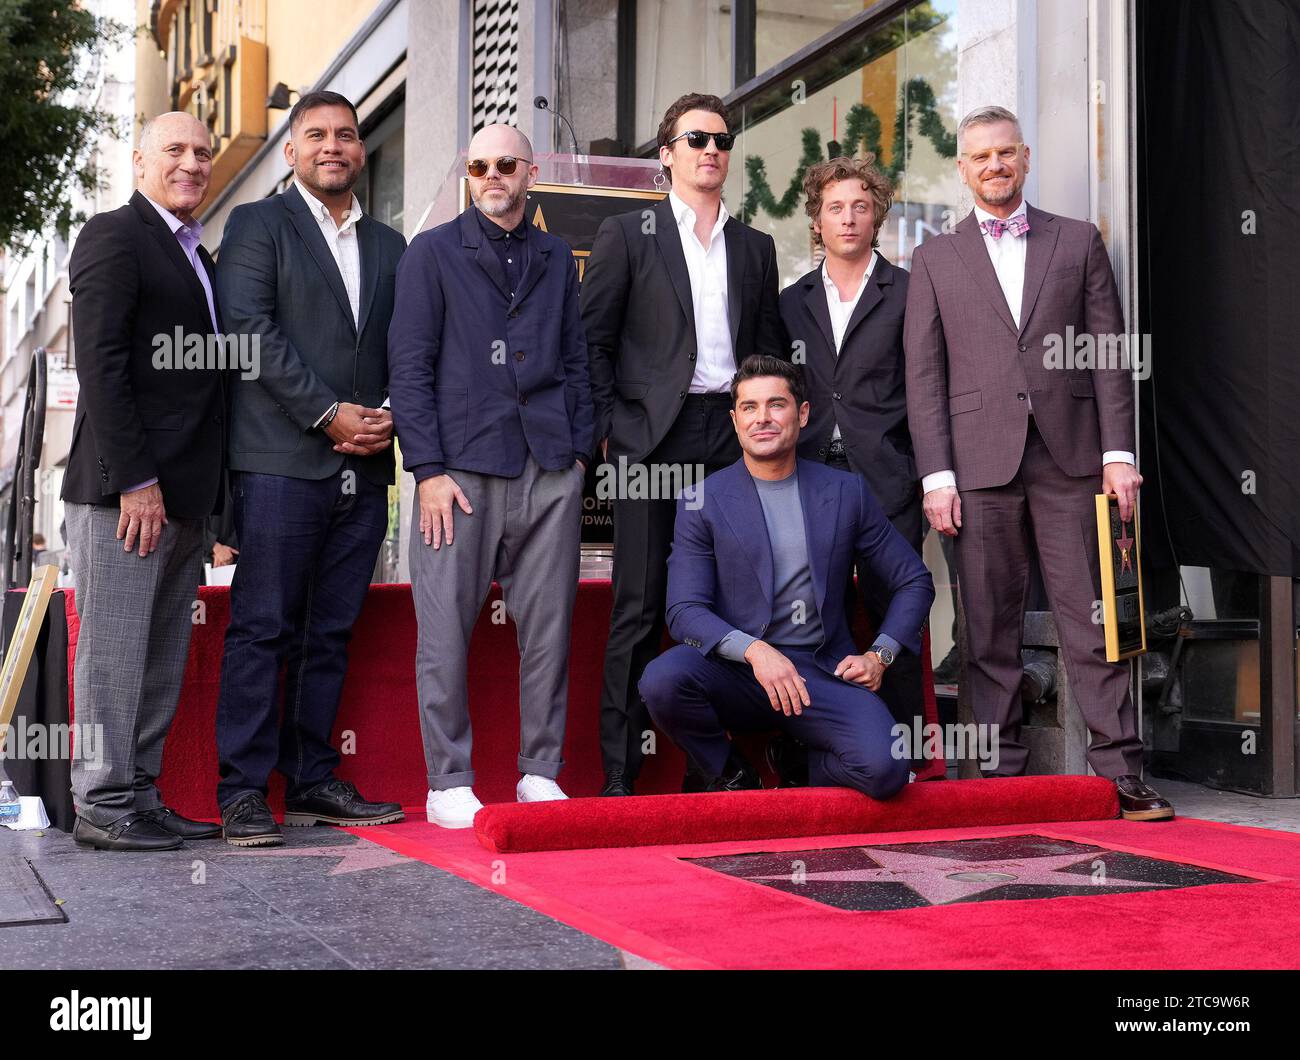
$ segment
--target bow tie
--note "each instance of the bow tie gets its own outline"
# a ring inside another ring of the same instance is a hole
[[[1023,215],[1017,215],[1007,219],[991,218],[981,222],[980,226],[982,230],[995,240],[999,239],[1002,233],[1007,230],[1013,237],[1018,237],[1028,233],[1030,228],[1027,218]]]

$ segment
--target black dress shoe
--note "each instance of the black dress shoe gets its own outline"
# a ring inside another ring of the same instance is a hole
[[[106,826],[98,826],[81,816],[76,817],[72,835],[77,844],[110,851],[160,851],[180,848],[182,844],[181,838],[165,830],[156,823],[140,814],[132,812]]]
[[[710,792],[752,790],[761,789],[761,780],[756,770],[735,747],[733,743],[726,766],[722,775],[710,779],[705,789]]]
[[[707,791],[713,778],[697,766],[688,758],[681,786],[681,793],[697,793]]]
[[[379,803],[366,801],[351,782],[331,778],[307,791],[303,796],[286,801],[285,827],[299,827],[320,824],[359,826],[379,825],[404,820],[404,813],[399,803]]]
[[[182,816],[164,805],[150,810],[140,811],[141,816],[153,822],[167,832],[184,840],[195,840],[217,838],[222,836],[222,826],[216,823],[195,821]]]
[[[623,769],[614,767],[605,773],[605,785],[600,793],[600,797],[615,797],[630,796],[634,794],[632,782],[628,779]]]
[[[1170,802],[1144,783],[1138,776],[1130,774],[1116,777],[1115,782],[1118,791],[1121,814],[1124,819],[1134,821],[1149,821],[1170,819],[1174,818],[1174,810]]]
[[[765,753],[767,763],[778,778],[778,788],[809,787],[809,769],[807,747],[782,733],[777,733],[772,737],[767,745]]]
[[[761,782],[756,772],[749,768],[742,768],[732,773],[714,778],[705,790],[710,792],[752,790],[761,789]]]
[[[283,837],[264,799],[259,793],[249,792],[240,797],[223,809],[222,816],[224,838],[228,843],[238,846],[274,846],[283,844]]]

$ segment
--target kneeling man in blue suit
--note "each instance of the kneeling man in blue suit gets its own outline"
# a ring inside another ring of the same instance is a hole
[[[893,717],[877,694],[885,668],[903,651],[917,652],[934,593],[932,579],[916,552],[889,523],[861,476],[795,457],[798,435],[810,415],[800,368],[768,356],[750,356],[731,382],[732,416],[743,453],[743,459],[705,479],[697,496],[679,500],[668,578],[667,619],[677,645],[650,663],[638,687],[657,726],[674,740],[709,779],[709,791],[759,787],[757,775],[731,744],[727,732],[779,729],[809,749],[809,782],[814,786],[848,786],[881,800],[893,796],[908,782],[908,760],[891,754]],[[858,655],[851,636],[843,589],[856,559],[861,574],[878,579],[891,600],[870,651]]]

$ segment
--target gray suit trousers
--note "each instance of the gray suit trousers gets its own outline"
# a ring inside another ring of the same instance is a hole
[[[163,804],[155,783],[162,766],[164,743],[177,707],[193,625],[193,605],[202,573],[203,520],[168,518],[156,551],[145,557],[126,552],[115,535],[120,515],[118,508],[66,502],[66,523],[80,624],[75,663],[75,719],[79,728],[94,727],[101,753],[97,762],[75,755],[71,768],[72,788],[78,813],[95,825],[106,826],[128,813],[155,808]]]
[[[420,720],[430,790],[441,790],[473,784],[467,674],[470,638],[494,579],[501,585],[506,612],[516,625],[520,660],[520,772],[555,778],[560,773],[566,716],[571,619],[578,585],[583,475],[576,467],[544,472],[530,455],[522,475],[512,479],[455,470],[448,472],[466,495],[474,514],[454,508],[454,541],[437,549],[424,543],[417,516],[412,519],[410,565],[418,629],[416,664]]]

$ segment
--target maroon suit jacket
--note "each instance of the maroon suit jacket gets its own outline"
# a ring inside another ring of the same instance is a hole
[[[961,491],[1006,485],[1016,474],[1024,451],[1030,402],[1039,431],[1058,466],[1069,476],[1100,476],[1103,451],[1135,451],[1132,373],[1096,359],[1091,367],[1076,351],[1074,360],[1048,365],[1049,337],[1056,336],[1069,355],[1068,327],[1077,336],[1122,335],[1125,329],[1113,273],[1098,229],[1091,222],[1059,217],[1027,205],[1029,232],[1019,329],[1012,319],[973,210],[952,232],[919,244],[913,256],[904,331],[909,420],[919,477],[952,468]]]

